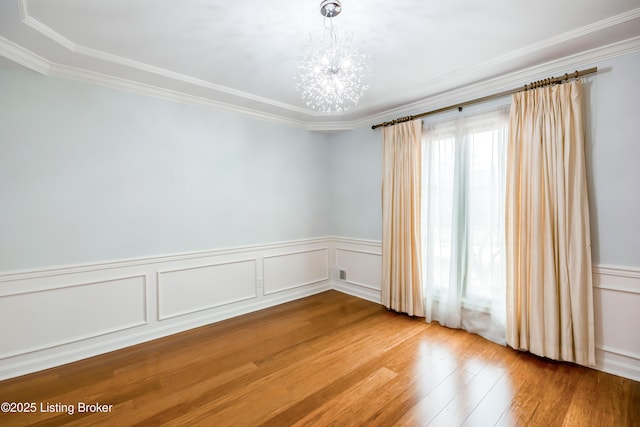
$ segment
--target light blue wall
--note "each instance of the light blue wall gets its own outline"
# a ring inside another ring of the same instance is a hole
[[[640,267],[640,86],[636,83],[640,72],[640,53],[633,53],[592,64],[599,67],[598,75],[585,79],[585,104],[587,117],[586,144],[589,188],[593,263],[597,265]],[[335,234],[342,236],[381,240],[380,182],[381,178],[381,130],[373,131],[367,126],[356,130],[332,136],[331,147],[332,208],[334,213],[333,229]],[[504,100],[473,107],[478,110],[504,104]],[[458,113],[454,111],[431,117],[428,120],[440,120]],[[469,99],[459,99],[460,103]]]
[[[82,83],[43,76],[0,61],[0,271],[7,271],[214,249],[243,245],[267,243],[330,235],[330,224],[327,135],[315,133]]]
[[[330,235],[381,240],[381,131],[372,131],[369,125],[351,131],[324,135],[72,81],[39,76],[18,66],[8,66],[0,61],[0,271],[53,266],[202,250]],[[640,267],[640,120],[640,87],[635,83],[640,72],[640,52],[595,63],[600,70],[597,76],[586,79],[587,145],[594,264]]]
[[[381,240],[381,190],[382,134],[381,130],[373,131],[370,126],[332,135],[330,143],[330,163],[332,226],[333,235],[338,236],[374,240]]]
[[[587,131],[586,150],[589,175],[590,210],[592,234],[592,251],[594,264],[640,267],[640,87],[637,80],[640,75],[640,52],[596,63],[599,69],[597,76],[591,78],[586,90]]]

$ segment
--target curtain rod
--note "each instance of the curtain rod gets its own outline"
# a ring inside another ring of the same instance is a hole
[[[372,129],[389,126],[442,112],[456,108],[461,112],[463,107],[474,104],[479,103],[506,96],[523,91],[560,83],[565,80],[576,78],[597,72],[597,67],[587,69],[570,73],[566,73],[560,77],[552,77],[527,84],[522,87],[486,96],[461,103],[418,114],[398,118],[391,121],[372,125]]]

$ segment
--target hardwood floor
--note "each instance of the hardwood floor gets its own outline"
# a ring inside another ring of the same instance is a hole
[[[299,426],[348,425],[386,426],[395,425],[422,426],[640,426],[640,383],[574,365],[552,362],[496,345],[477,336],[389,312],[381,306],[331,290],[321,294],[129,348],[41,372],[0,382],[0,401],[36,403],[36,413],[0,413],[0,425],[118,425]],[[81,403],[105,405],[106,413],[79,412]]]

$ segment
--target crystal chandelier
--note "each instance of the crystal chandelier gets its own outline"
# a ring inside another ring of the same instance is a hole
[[[302,47],[302,54],[296,65],[297,71],[295,76],[296,88],[306,102],[307,107],[323,112],[342,112],[347,111],[357,104],[360,98],[369,87],[361,80],[369,71],[367,56],[358,49],[352,49],[351,44],[353,36],[345,33],[344,37],[339,38],[332,19],[341,12],[342,6],[340,0],[323,0],[320,5],[320,12],[325,17],[323,38],[314,40],[311,34]]]

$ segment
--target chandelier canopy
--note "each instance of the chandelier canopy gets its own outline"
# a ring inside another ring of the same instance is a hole
[[[315,110],[328,113],[333,112],[345,112],[355,106],[368,87],[363,81],[363,77],[368,74],[369,68],[366,55],[351,46],[353,35],[345,33],[343,37],[338,36],[333,20],[343,9],[340,0],[323,0],[320,5],[320,12],[325,17],[323,37],[314,39],[311,35],[303,45],[300,58],[296,64],[296,88],[306,102],[307,106]]]

